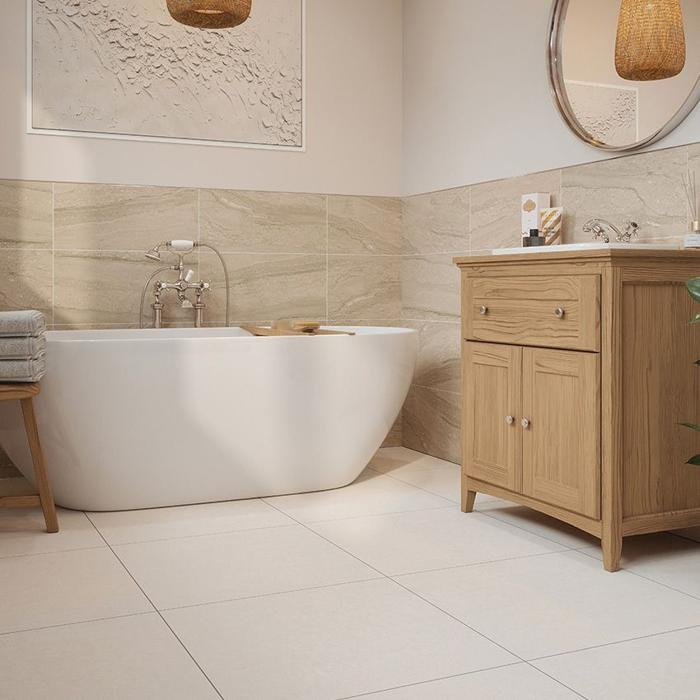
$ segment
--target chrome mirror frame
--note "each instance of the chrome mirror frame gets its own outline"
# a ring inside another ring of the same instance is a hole
[[[613,146],[600,141],[587,132],[578,120],[569,101],[564,80],[562,60],[562,45],[566,16],[570,0],[553,0],[548,28],[547,65],[549,82],[553,101],[564,123],[584,142],[603,151],[614,152],[631,152],[645,147],[657,141],[675,130],[689,115],[700,101],[700,75],[685,101],[665,125],[649,136],[635,143],[622,146]]]

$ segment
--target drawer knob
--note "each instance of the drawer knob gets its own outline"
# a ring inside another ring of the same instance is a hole
[[[524,418],[521,420],[521,424],[524,429],[528,429],[530,425],[530,423],[529,419],[525,418]]]
[[[565,310],[561,307],[557,307],[554,312],[555,316],[560,319],[562,319],[563,318],[565,314]]]
[[[509,425],[513,425],[515,421],[515,418],[512,416],[508,415],[507,417],[506,415],[505,422]]]
[[[479,314],[483,316],[488,314],[488,307],[485,305],[481,305],[479,308]]]

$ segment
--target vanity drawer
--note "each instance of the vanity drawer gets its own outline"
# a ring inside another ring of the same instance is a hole
[[[600,351],[600,279],[599,275],[560,276],[479,277],[465,275],[463,283],[463,336],[469,340],[579,350]]]

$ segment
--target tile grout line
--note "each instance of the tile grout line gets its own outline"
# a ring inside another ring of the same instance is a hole
[[[206,679],[217,694],[221,700],[225,700],[223,696],[206,673],[202,667],[182,641],[162,614],[122,560],[107,541],[86,512],[86,516],[112,553],[124,570],[141,592],[165,625]]]
[[[594,650],[617,646],[630,643],[637,641],[676,634],[682,632],[696,629],[700,630],[700,625],[692,625],[684,627],[662,631],[630,638],[601,644],[539,657],[532,658],[528,661],[533,663]]]
[[[180,605],[171,607],[163,608],[162,612],[169,612],[194,609],[228,604],[273,597],[277,597],[290,594],[303,593],[309,591],[316,591],[342,587],[382,580],[385,576],[381,575],[356,580],[306,587],[271,592],[224,599],[207,601],[185,605]]]
[[[325,277],[325,321],[328,326],[330,322],[329,283],[330,277],[329,269],[330,257],[330,253],[329,248],[330,244],[329,225],[329,217],[330,197],[325,194],[325,230],[326,234]]]
[[[0,562],[11,559],[13,560],[32,557],[56,555],[73,552],[82,552],[96,550],[101,550],[105,549],[105,545],[94,545],[92,546],[76,547],[53,551],[35,552],[20,554],[0,555]]]
[[[241,529],[225,530],[221,530],[210,532],[159,538],[155,539],[137,540],[122,542],[116,542],[107,546],[116,547],[125,547],[135,545],[145,545],[153,543],[159,543],[186,540],[192,540],[207,537],[216,537],[242,533],[298,527],[293,521],[292,523],[286,524],[263,526]],[[65,550],[69,552],[75,550]],[[89,548],[79,548],[82,549],[91,549]]]
[[[55,253],[56,249],[55,242],[55,182],[51,182],[51,188],[52,202],[51,206],[52,230],[51,259],[52,264],[51,281],[51,324],[55,325],[55,295],[56,284],[55,273]]]
[[[107,621],[146,616],[155,614],[157,611],[152,610],[148,611],[103,617],[93,618],[71,622],[60,623],[24,629],[20,629],[4,632],[0,632],[0,638],[12,635],[37,632],[65,627],[69,627]]]
[[[700,600],[700,597],[669,585],[662,582],[639,573],[631,569],[623,567],[621,570],[651,583],[658,585],[667,589],[681,594],[694,600]],[[595,555],[586,551],[589,547],[585,547],[575,550],[579,553],[595,560],[600,561]]]
[[[484,515],[498,522],[512,527],[527,533],[534,536],[553,543],[563,547],[567,550],[577,551],[575,547],[569,547],[569,546],[557,541],[526,529],[508,522],[499,519],[494,516],[490,515],[484,511],[474,511],[475,513]],[[429,494],[444,498],[444,497],[437,494],[421,487],[402,480],[387,473],[377,472],[402,483],[410,485]],[[459,503],[454,501],[450,501],[450,503],[456,506],[459,506]],[[498,561],[497,559],[492,561]],[[431,509],[425,509],[428,510],[433,510]],[[519,559],[520,557],[516,557]]]
[[[377,573],[384,579],[392,582],[414,597],[422,601],[475,633],[484,639],[493,644],[512,656],[529,665],[533,668],[527,661],[500,644],[491,639],[484,634],[438,606],[402,584],[393,577],[385,574],[359,557],[350,552],[331,540],[316,532],[307,527],[304,523],[298,522],[316,535],[341,551],[352,557]],[[570,688],[568,689],[582,697],[579,693]]]
[[[523,665],[522,661],[504,664],[487,668],[456,674],[434,678],[428,680],[391,687],[350,696],[343,696],[337,700],[354,700],[357,698],[362,698],[369,697],[383,693],[422,686],[442,681],[455,679],[473,675],[480,673],[485,673]]]

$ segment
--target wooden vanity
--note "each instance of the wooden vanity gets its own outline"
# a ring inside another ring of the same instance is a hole
[[[605,249],[464,257],[455,260],[462,274],[463,439],[462,510],[470,513],[479,491],[534,508],[602,539],[605,569],[618,570],[624,536],[700,525],[700,468],[685,464],[700,449],[700,435],[678,424],[682,422],[700,422],[700,368],[692,365],[700,356],[700,327],[688,324],[692,314],[700,312],[684,288],[685,281],[700,274],[700,251],[647,249]]]

